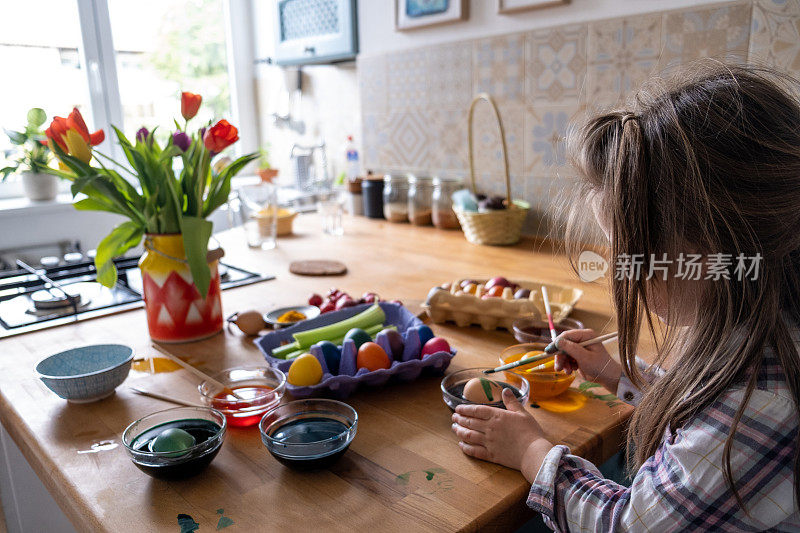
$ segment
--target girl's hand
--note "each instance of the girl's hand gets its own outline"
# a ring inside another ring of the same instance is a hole
[[[602,343],[595,344],[584,347],[577,345],[581,342],[598,336],[594,330],[589,329],[567,330],[557,337],[556,345],[559,350],[555,357],[555,362],[554,366],[556,370],[563,370],[568,374],[579,369],[584,379],[599,383],[611,392],[616,393],[622,370],[621,365],[612,358]]]
[[[543,430],[533,417],[516,398],[509,388],[503,390],[502,397],[507,410],[483,405],[466,404],[457,406],[452,418],[452,429],[460,439],[459,446],[465,454],[484,460],[493,462],[521,471],[529,482],[533,482],[544,458],[553,445],[545,439]]]

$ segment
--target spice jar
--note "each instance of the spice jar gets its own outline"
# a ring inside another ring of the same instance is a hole
[[[362,180],[361,184],[362,190],[363,212],[367,218],[384,219],[383,202],[383,191],[384,183],[383,179],[369,176]]]
[[[412,224],[422,226],[431,225],[432,221],[432,205],[433,179],[430,177],[409,175],[408,213],[409,219]]]
[[[391,222],[405,222],[409,220],[408,215],[409,177],[402,175],[392,175],[388,174],[384,176],[383,201],[385,218]]]
[[[452,194],[463,187],[463,181],[459,178],[437,178],[433,178],[432,209],[432,220],[435,227],[442,229],[459,229],[460,225],[453,209],[452,198]]]

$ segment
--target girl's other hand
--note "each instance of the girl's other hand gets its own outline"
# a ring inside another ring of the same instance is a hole
[[[584,379],[598,383],[613,393],[616,393],[622,370],[621,365],[611,357],[603,344],[599,343],[584,347],[577,344],[583,341],[595,338],[598,334],[593,329],[577,329],[564,332],[556,338],[556,345],[559,350],[555,356],[555,362],[554,366],[557,371],[562,370],[569,374],[579,369]]]
[[[465,454],[480,459],[497,463],[510,468],[520,470],[529,482],[533,482],[545,456],[553,446],[544,436],[542,428],[509,389],[504,388],[502,397],[507,410],[483,405],[465,404],[457,406],[452,418],[452,429],[460,439],[459,446]]]

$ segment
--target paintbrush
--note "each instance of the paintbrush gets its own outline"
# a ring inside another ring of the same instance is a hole
[[[162,348],[153,342],[152,347],[165,356],[185,369],[193,373],[200,378],[205,380],[219,387],[226,394],[231,395],[240,400],[246,399],[239,395],[233,390],[217,380],[211,377]]]
[[[530,357],[489,370],[484,370],[484,374],[489,374],[510,369],[544,360],[553,357],[552,353],[544,353]],[[580,342],[578,345],[583,347],[603,342],[618,336],[617,331]],[[547,347],[553,346],[553,343]]]
[[[578,343],[578,345],[583,347],[603,342],[618,336],[618,332],[612,332]],[[545,347],[544,351],[549,354],[553,354],[558,351],[555,341],[549,344]]]
[[[542,285],[541,290],[543,298],[544,305],[549,326],[551,335],[551,339],[554,343],[557,337],[557,333],[555,329],[547,290],[546,286]]]

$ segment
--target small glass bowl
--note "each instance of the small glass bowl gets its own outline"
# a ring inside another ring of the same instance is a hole
[[[140,470],[153,477],[164,479],[178,479],[193,476],[207,467],[217,454],[224,440],[227,426],[225,416],[217,410],[203,407],[179,407],[152,413],[133,422],[123,431],[122,442],[133,462]],[[214,432],[207,438],[180,452],[152,452],[147,444],[155,435],[145,435],[149,432],[163,426],[165,430],[171,427],[179,427],[190,432],[196,430]]]
[[[245,366],[226,369],[212,377],[229,388],[233,389],[246,399],[239,400],[227,395],[229,399],[215,397],[224,391],[218,384],[207,381],[201,383],[198,387],[203,403],[223,413],[226,417],[231,427],[248,427],[257,424],[266,412],[280,403],[286,389],[286,378],[283,372],[276,368],[265,366]]]
[[[326,468],[338,460],[345,452],[356,435],[358,422],[357,412],[350,406],[342,402],[325,399],[307,399],[289,402],[274,408],[265,414],[259,424],[262,441],[272,455],[282,463],[292,468],[304,470]]]
[[[526,404],[529,393],[529,383],[514,373],[502,373],[485,374],[483,370],[488,370],[488,367],[460,370],[444,377],[441,383],[441,387],[444,403],[453,411],[458,405],[474,403],[463,398],[461,391],[468,380],[475,378],[483,378],[495,382],[504,388],[510,387],[519,400]],[[494,407],[504,408],[503,400],[485,404]]]
[[[548,322],[534,317],[526,317],[515,320],[512,324],[512,328],[515,339],[521,343],[543,343],[548,344],[552,341]],[[585,325],[581,322],[571,318],[564,318],[560,322],[555,324],[555,329],[558,334],[568,330],[579,329],[583,329]]]
[[[516,374],[525,379],[530,385],[530,400],[543,400],[557,396],[566,391],[575,379],[575,373],[569,374],[553,371],[532,371],[531,369],[543,363],[533,363],[529,365],[525,365],[503,372],[507,374]],[[517,361],[526,353],[532,351],[543,351],[548,343],[527,343],[510,346],[501,352],[499,359],[501,365]]]

